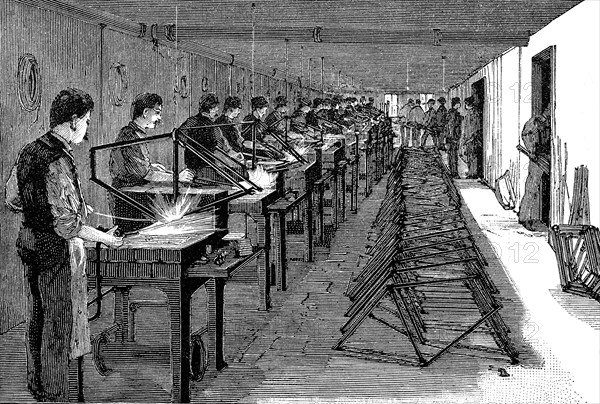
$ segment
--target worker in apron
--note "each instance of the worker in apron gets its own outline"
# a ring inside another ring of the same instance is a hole
[[[27,350],[27,382],[29,390],[37,401],[76,401],[76,397],[69,397],[69,384],[72,392],[78,390],[72,386],[77,383],[77,359],[91,351],[90,334],[88,324],[85,240],[103,243],[115,247],[122,244],[122,239],[91,227],[86,224],[91,208],[85,204],[72,152],[71,145],[82,143],[86,134],[94,104],[92,98],[81,90],[69,88],[60,92],[51,105],[50,114],[50,131],[26,146],[21,150],[6,187],[6,204],[15,211],[22,212],[23,218],[17,241],[17,249],[26,270],[28,302],[26,342]]]

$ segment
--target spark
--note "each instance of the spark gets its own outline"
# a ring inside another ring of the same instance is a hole
[[[156,214],[156,220],[162,223],[168,223],[181,218],[192,208],[197,207],[200,201],[201,195],[197,194],[190,194],[190,187],[188,187],[185,193],[179,197],[175,203],[172,202],[172,196],[159,194],[152,200],[152,207]]]
[[[264,168],[259,164],[256,169],[248,171],[250,181],[262,188],[270,188],[274,187],[277,175],[276,173],[270,173]]]

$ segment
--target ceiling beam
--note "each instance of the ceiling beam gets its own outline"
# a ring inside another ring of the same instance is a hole
[[[405,45],[416,46],[420,45],[429,46],[434,46],[434,29],[406,30],[372,30],[352,28],[329,28],[323,27],[320,31],[320,38],[323,44],[331,43],[336,44]],[[528,32],[492,30],[479,31],[459,30],[445,31],[441,30],[440,45],[489,45],[528,46],[529,37]],[[230,40],[247,40],[252,37],[252,28],[244,26],[185,26],[180,25],[177,29],[178,38],[182,40],[204,40],[215,38]],[[301,43],[314,43],[313,27],[255,27],[254,34],[255,42],[281,42],[287,39],[292,42]]]

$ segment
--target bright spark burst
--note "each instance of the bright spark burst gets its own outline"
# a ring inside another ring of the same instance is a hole
[[[164,224],[164,223],[168,223],[181,218],[194,207],[197,207],[200,201],[201,195],[197,194],[190,194],[190,188],[188,187],[185,193],[179,197],[174,204],[171,200],[171,196],[158,194],[152,201],[152,207],[156,214],[156,220]]]
[[[276,173],[270,173],[259,164],[256,169],[248,171],[250,181],[262,188],[270,188],[274,187],[277,175]]]

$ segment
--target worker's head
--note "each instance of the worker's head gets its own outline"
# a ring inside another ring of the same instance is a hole
[[[461,101],[459,97],[453,97],[451,100],[451,104],[452,108],[459,109],[461,105]]]
[[[131,107],[131,117],[139,126],[145,129],[148,128],[154,128],[161,123],[162,106],[163,102],[161,97],[157,94],[151,93],[142,93],[135,97]]]
[[[242,102],[240,98],[236,96],[230,96],[225,99],[223,110],[224,114],[231,119],[235,119],[241,113]]]
[[[199,102],[199,112],[208,116],[213,119],[217,116],[219,109],[219,101],[217,96],[213,93],[209,93],[202,96]]]
[[[468,96],[470,97],[466,97],[464,100],[465,109],[470,109],[474,107],[474,97],[472,96]]]
[[[53,129],[60,126],[63,126],[70,131],[70,138],[65,140],[75,144],[81,143],[85,137],[89,125],[91,112],[94,107],[94,103],[90,95],[83,91],[75,88],[68,88],[59,92],[59,93],[53,101],[50,110],[50,127]]]
[[[414,99],[410,98],[409,98],[407,102],[409,104],[414,104]]]
[[[446,101],[445,97],[440,97],[438,98],[438,102],[440,105],[444,105],[446,102]]]
[[[415,105],[419,105],[419,107],[421,103],[420,99],[416,99],[415,101]]]
[[[313,109],[318,111],[318,110],[322,109],[323,103],[323,99],[321,98],[314,98],[312,107]]]
[[[322,108],[327,110],[331,109],[332,100],[329,98],[325,98],[324,100],[323,98]]]
[[[287,98],[283,96],[277,96],[275,99],[275,104],[274,106],[276,110],[283,114],[287,112],[288,109],[287,104],[288,106]]]
[[[304,112],[309,112],[311,108],[310,109],[311,104],[309,99],[305,97],[301,97],[297,99],[298,109],[299,109]]]
[[[262,118],[266,113],[268,106],[268,102],[265,97],[261,96],[256,96],[258,97],[253,97],[251,100],[251,105],[253,112],[253,114],[259,118]]]

